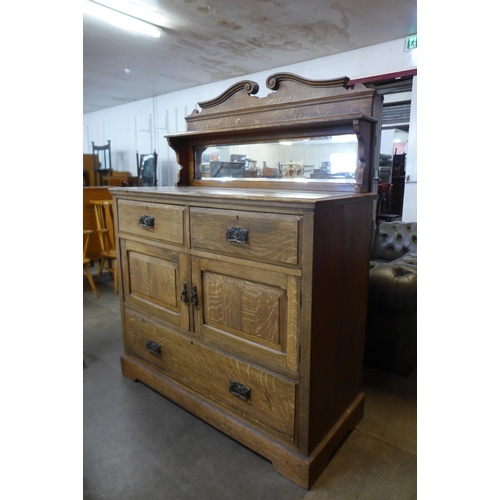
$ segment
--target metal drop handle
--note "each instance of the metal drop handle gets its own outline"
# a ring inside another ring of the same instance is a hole
[[[193,306],[198,306],[198,295],[197,286],[193,286],[193,293],[191,298],[191,302]]]
[[[181,291],[181,296],[180,298],[181,302],[186,303],[188,302],[188,296],[187,283],[184,283],[182,293]]]

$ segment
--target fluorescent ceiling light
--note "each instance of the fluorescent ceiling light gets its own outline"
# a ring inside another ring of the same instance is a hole
[[[84,1],[84,12],[88,14],[99,18],[119,28],[148,35],[154,37],[160,37],[161,33],[161,28],[155,25],[137,18],[133,16],[98,3],[91,0],[87,1]]]
[[[291,141],[283,140],[279,140],[279,144],[289,146],[293,144],[298,144],[304,142],[306,142],[310,140],[310,138],[306,138],[304,139],[299,139]]]
[[[354,134],[345,134],[343,135],[336,135],[331,137],[331,142],[336,143],[344,143],[357,142],[357,136]]]

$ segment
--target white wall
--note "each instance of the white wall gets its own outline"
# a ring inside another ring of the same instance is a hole
[[[141,154],[157,151],[159,167],[159,185],[173,185],[176,181],[178,167],[176,162],[175,153],[167,145],[165,135],[185,131],[187,126],[184,118],[197,108],[197,103],[214,98],[238,81],[249,79],[258,83],[260,88],[258,96],[263,97],[270,93],[265,84],[266,79],[273,73],[282,72],[291,72],[310,79],[329,79],[345,76],[354,79],[417,68],[415,52],[405,52],[405,38],[394,41],[308,61],[183,90],[83,115],[83,153],[92,153],[92,140],[97,145],[104,145],[111,140],[112,164],[114,170],[128,171],[136,175],[136,150]],[[416,190],[409,189],[405,193],[405,209],[407,203],[413,207],[408,216],[416,217]],[[416,152],[410,156],[410,144],[407,159],[407,171],[416,182]],[[412,98],[412,119],[414,110],[416,115],[416,76]],[[412,139],[412,123],[411,119],[410,128],[410,142]],[[416,141],[416,130],[413,139]]]
[[[408,138],[408,147],[406,159],[406,175],[408,180],[405,186],[402,220],[408,222],[417,222],[417,76],[413,76],[413,80],[411,105],[410,112],[410,122]]]

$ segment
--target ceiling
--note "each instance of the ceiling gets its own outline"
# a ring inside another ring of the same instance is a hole
[[[417,33],[417,0],[385,0],[381,3],[368,0],[96,0],[162,27],[163,31],[159,38],[129,33],[86,14],[83,18],[83,113],[91,112],[195,86],[241,76],[397,39]]]

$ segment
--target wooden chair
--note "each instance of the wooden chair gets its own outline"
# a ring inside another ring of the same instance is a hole
[[[83,230],[84,243],[83,244],[83,265],[85,272],[84,276],[87,278],[97,299],[99,295],[96,289],[96,287],[88,266],[90,260],[86,256],[90,235],[95,231],[89,230]]]
[[[113,214],[113,202],[109,200],[90,200],[90,204],[94,205],[97,228],[96,230],[98,234],[101,248],[99,269],[98,273],[97,282],[99,282],[102,272],[104,268],[114,276],[114,291],[118,294],[118,274],[116,266],[116,253],[114,227]]]
[[[95,185],[100,186],[104,186],[104,176],[108,175],[112,175],[113,171],[111,161],[111,151],[110,140],[108,140],[107,145],[101,146],[97,146],[92,142],[93,167],[94,179]]]

